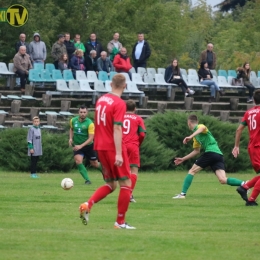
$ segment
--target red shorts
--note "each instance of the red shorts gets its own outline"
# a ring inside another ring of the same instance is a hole
[[[128,159],[129,159],[130,167],[140,167],[140,162],[139,147],[137,145],[129,144],[127,146],[126,144]]]
[[[260,146],[255,146],[257,147],[248,147],[248,151],[252,165],[256,173],[260,173]]]
[[[98,158],[102,165],[102,171],[104,179],[106,182],[113,181],[121,180],[130,179],[131,172],[130,171],[129,163],[126,150],[122,152],[123,162],[123,163],[121,167],[119,167],[114,164],[116,155],[115,151],[98,151]]]

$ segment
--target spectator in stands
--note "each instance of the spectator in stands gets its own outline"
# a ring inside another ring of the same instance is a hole
[[[84,54],[86,50],[84,45],[80,40],[80,35],[78,34],[76,34],[74,38],[74,41],[71,41],[74,43],[75,49],[81,49],[83,52]]]
[[[177,59],[173,59],[172,64],[166,68],[165,73],[165,80],[167,83],[171,83],[176,84],[181,87],[183,94],[184,92],[185,97],[189,95],[193,95],[195,92],[188,87],[186,83],[182,78],[180,70]]]
[[[19,41],[15,43],[15,52],[16,54],[19,50],[20,46],[25,46],[26,48],[26,53],[29,54],[29,43],[25,41],[26,39],[26,35],[23,33],[21,33],[19,37]]]
[[[58,69],[61,70],[62,73],[63,71],[64,70],[68,69],[70,68],[69,63],[68,55],[65,53],[66,54],[62,54],[59,61],[58,65]]]
[[[215,52],[213,52],[213,47],[214,47],[212,43],[208,43],[207,48],[207,49],[201,52],[199,64],[200,63],[203,61],[206,61],[208,65],[208,68],[211,70],[216,68],[216,62],[217,60]]]
[[[36,63],[43,63],[43,65],[46,59],[47,53],[45,42],[41,41],[40,34],[38,33],[34,33],[33,39],[34,39],[29,45],[29,53],[31,60],[33,64]]]
[[[76,73],[76,70],[80,70],[85,71],[84,59],[83,55],[84,55],[82,50],[81,49],[77,49],[75,52],[75,54],[72,58],[70,64],[71,62],[71,67],[74,77],[75,79],[76,77],[75,78]]]
[[[209,86],[210,87],[211,95],[209,101],[210,103],[214,101],[215,101],[216,90],[217,91],[218,91],[222,97],[223,94],[224,96],[224,92],[221,91],[218,85],[215,81],[212,80],[213,77],[211,72],[206,61],[202,61],[200,65],[200,68],[198,72],[199,80],[200,80],[200,84]]]
[[[91,50],[89,56],[88,54],[87,56],[85,52],[85,63],[86,71],[96,71],[94,72],[98,73],[97,68],[97,55],[95,50]]]
[[[241,69],[241,67],[237,68],[237,77],[238,79],[242,78],[244,86],[246,86],[249,92],[249,96],[247,101],[248,103],[253,102],[253,95],[255,88],[251,82],[250,81],[250,73],[251,69],[250,68],[250,64],[247,62],[246,61]]]
[[[151,50],[149,45],[147,41],[144,40],[144,34],[142,33],[138,33],[138,40],[135,44],[132,51],[132,57],[134,65],[136,72],[138,67],[142,67],[146,68],[147,60],[150,56],[151,54]]]
[[[65,39],[63,34],[59,34],[61,35],[58,35],[58,40],[57,42],[53,44],[51,54],[52,58],[53,56],[55,69],[58,69],[58,64],[60,59],[63,54],[67,54],[67,50],[65,45],[64,42]]]
[[[86,53],[89,54],[91,50],[95,50],[97,55],[97,58],[99,58],[101,54],[101,53],[103,50],[103,48],[100,42],[98,41],[95,33],[91,33],[93,34],[90,34],[90,38],[86,43],[85,45]]]
[[[123,47],[119,50],[121,51],[117,54],[116,55],[114,59],[113,64],[114,67],[116,72],[125,72],[129,74],[129,75],[131,79],[131,74],[130,70],[132,67],[130,59],[128,55],[127,56],[127,51],[125,47]]]
[[[21,46],[20,45],[19,50],[13,59],[14,65],[13,71],[20,77],[20,88],[23,93],[25,90],[25,85],[28,78],[29,73],[29,69],[33,68],[30,60],[30,56],[26,53],[26,48],[25,46]]]
[[[107,56],[107,52],[103,51],[101,53],[101,57],[97,59],[97,70],[100,71],[104,71],[108,73],[109,75],[110,71],[114,71],[114,69],[113,65],[111,61]]]
[[[114,33],[113,38],[114,39],[110,41],[107,46],[108,52],[110,56],[110,60],[113,61],[116,54],[119,53],[119,52],[122,47],[122,43],[119,42],[119,33]]]
[[[65,33],[65,37],[64,44],[65,44],[68,56],[68,60],[70,61],[76,49],[74,44],[75,43],[71,42],[70,38],[70,34],[69,33]]]

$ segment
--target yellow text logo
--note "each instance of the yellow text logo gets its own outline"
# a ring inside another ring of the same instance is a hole
[[[22,26],[27,22],[28,18],[28,11],[24,6],[17,4],[16,4],[9,7],[6,12],[6,19],[7,21],[11,26],[18,27]]]

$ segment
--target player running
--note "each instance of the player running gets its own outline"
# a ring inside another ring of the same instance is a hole
[[[96,104],[95,121],[95,138],[94,149],[98,152],[98,156],[103,168],[103,176],[106,184],[98,188],[93,194],[88,201],[80,205],[80,216],[82,219],[83,224],[87,224],[89,220],[89,214],[93,205],[103,199],[115,190],[118,182],[120,186],[120,190],[118,198],[118,206],[117,204],[118,211],[116,221],[113,227],[120,229],[136,229],[125,222],[125,217],[130,201],[130,197],[132,192],[131,185],[131,176],[128,158],[126,148],[122,139],[122,127],[126,110],[126,103],[120,98],[126,86],[125,78],[122,74],[118,74],[113,77],[111,85],[112,92],[104,95],[100,98],[98,100]]]
[[[134,190],[137,180],[138,169],[140,166],[140,154],[139,149],[145,137],[146,131],[143,119],[139,116],[135,114],[136,109],[136,105],[135,101],[131,100],[126,101],[126,106],[127,110],[125,116],[124,114],[123,131],[123,140],[126,146],[128,158],[129,160],[131,171],[132,190]],[[131,195],[130,202],[136,202],[133,196],[134,195]]]
[[[198,124],[198,119],[196,115],[190,115],[187,121],[189,129],[194,133],[189,136],[184,138],[183,143],[186,144],[193,139],[193,146],[194,150],[189,154],[182,158],[175,158],[174,163],[178,165],[191,158],[199,154],[202,147],[205,152],[196,160],[192,167],[189,171],[184,181],[182,191],[181,193],[173,197],[173,199],[185,199],[188,190],[192,182],[194,175],[202,169],[210,166],[215,173],[218,179],[221,184],[227,184],[231,186],[240,186],[243,181],[235,178],[227,178],[226,176],[223,155],[221,151],[218,146],[217,142],[211,133],[206,126],[202,124]]]
[[[253,98],[255,103],[254,107],[246,111],[240,125],[239,126],[236,131],[235,144],[232,153],[236,159],[239,154],[239,146],[242,132],[246,126],[247,128],[248,126],[249,138],[248,151],[252,165],[256,173],[260,173],[260,89],[254,92]],[[237,191],[246,202],[245,206],[257,206],[256,200],[260,192],[260,174],[241,186],[237,188]],[[254,188],[248,200],[247,195],[247,190],[253,187]]]

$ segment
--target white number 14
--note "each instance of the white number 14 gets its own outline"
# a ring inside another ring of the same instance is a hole
[[[99,126],[102,120],[104,126],[106,126],[106,116],[105,109],[106,111],[106,106],[103,107],[102,112],[101,109],[101,105],[100,105],[96,107],[97,115],[97,123]]]

